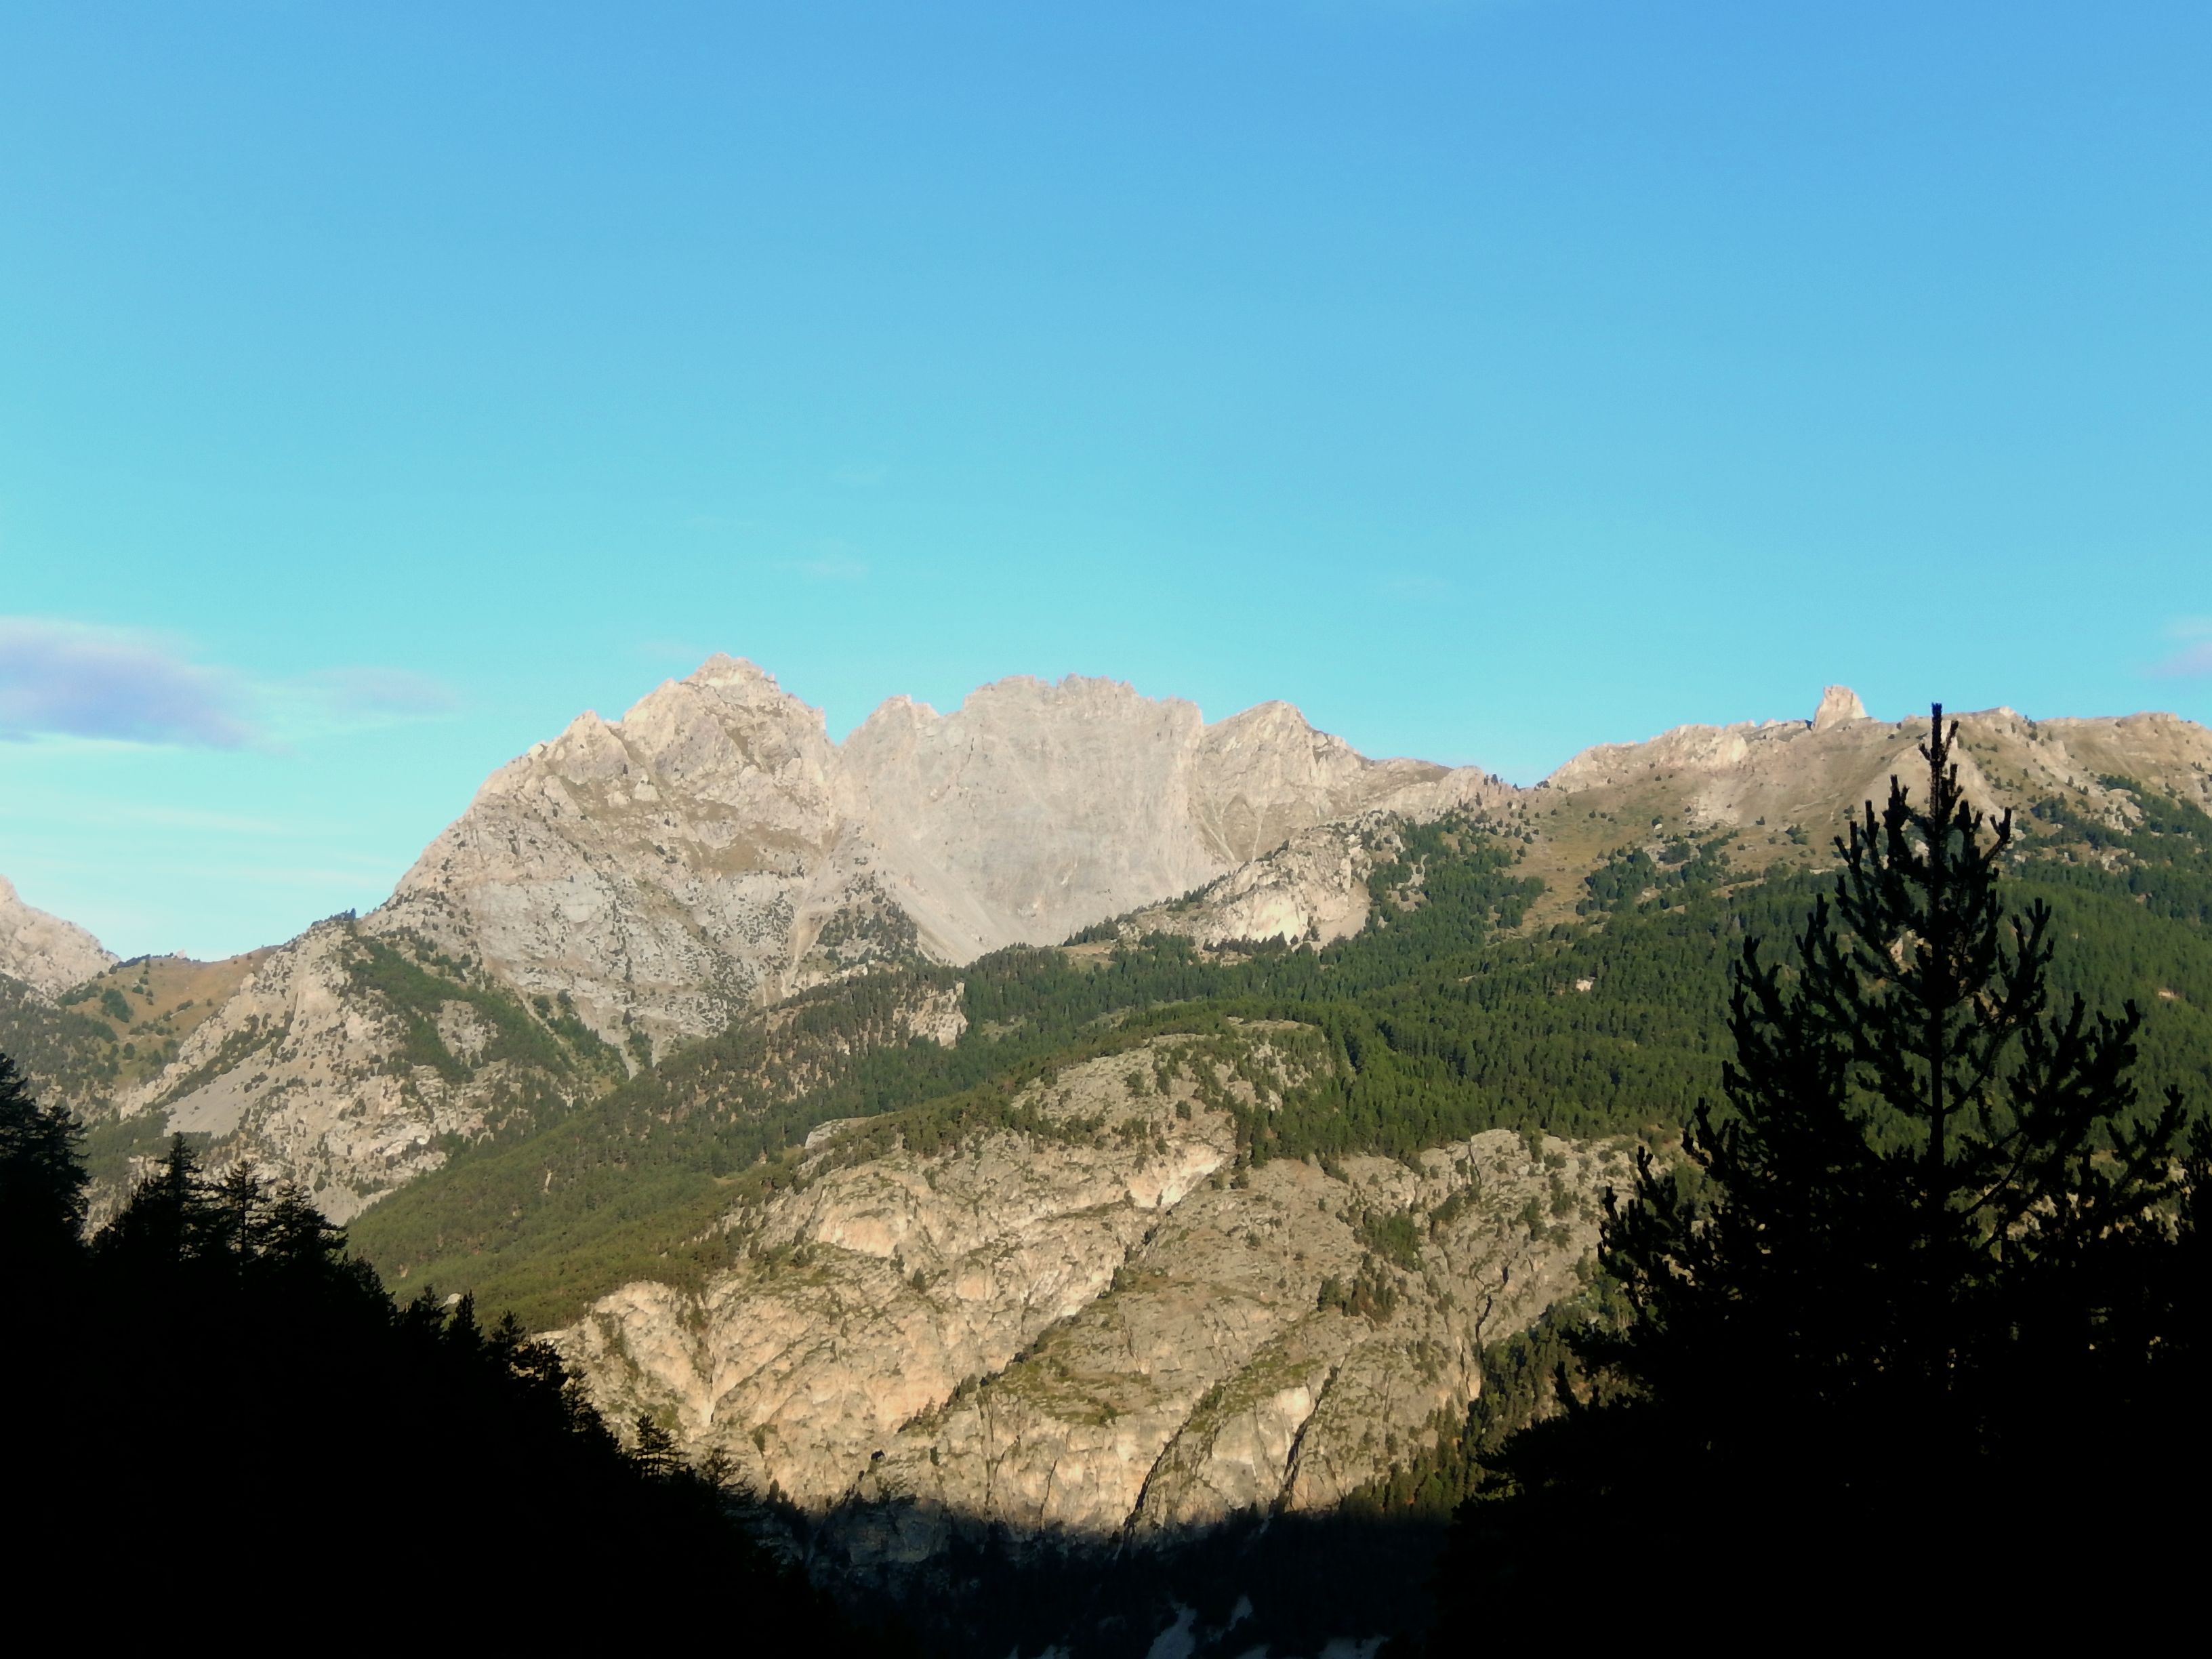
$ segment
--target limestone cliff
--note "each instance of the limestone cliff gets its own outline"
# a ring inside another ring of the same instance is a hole
[[[1207,726],[1189,702],[1147,699],[1118,681],[1012,679],[979,689],[950,715],[895,697],[839,745],[829,742],[821,716],[750,664],[718,656],[686,680],[665,684],[612,723],[589,714],[495,775],[364,925],[477,959],[524,995],[567,993],[583,1021],[615,1043],[638,1031],[654,1045],[720,1029],[735,1012],[866,966],[915,954],[955,963],[1012,943],[1054,944],[1084,927],[1206,884],[1316,824],[1380,810],[1424,815],[1511,791],[1485,774],[1409,761],[1369,761],[1278,702]]]
[[[751,665],[717,657],[686,681],[666,683],[611,723],[587,711],[560,734],[493,774],[465,814],[433,842],[366,926],[376,933],[419,934],[453,955],[477,957],[524,996],[568,994],[578,1016],[608,1041],[623,1044],[635,1030],[653,1042],[718,1030],[734,1013],[861,964],[910,952],[915,930],[869,871],[870,854],[834,800],[836,756],[819,715]]]
[[[118,961],[91,933],[74,924],[25,903],[8,879],[0,876],[0,973],[49,998],[101,972]]]
[[[960,963],[1008,943],[1054,944],[1084,926],[1219,880],[1250,859],[1349,814],[1434,813],[1514,792],[1476,770],[1364,758],[1278,702],[1207,726],[1189,702],[1149,700],[1115,681],[1013,679],[980,690],[949,716],[900,698],[884,705],[841,746],[829,741],[821,716],[751,664],[717,656],[685,680],[665,683],[612,722],[589,712],[493,775],[374,914],[276,949],[232,1000],[194,1031],[164,1071],[125,1093],[124,1111],[158,1110],[310,1185],[340,1218],[442,1159],[446,1137],[471,1138],[533,1103],[570,1102],[679,1042],[708,1035],[807,988],[916,957]],[[1335,937],[1364,917],[1364,865],[1326,836],[1270,866],[1222,916],[1239,936]]]
[[[956,963],[1011,943],[1054,944],[1085,927],[1206,884],[1315,825],[1378,809],[1429,813],[1505,786],[1475,771],[1408,761],[1371,761],[1309,725],[1290,705],[1272,702],[1207,726],[1194,705],[1175,699],[1151,701],[1121,682],[1071,678],[1056,684],[1014,678],[978,690],[949,716],[900,698],[885,704],[847,741],[840,757],[841,800],[879,854],[892,895],[915,918],[930,954]]]
[[[1031,1085],[1004,1116],[924,1152],[864,1121],[820,1133],[806,1182],[727,1218],[732,1265],[695,1292],[639,1282],[605,1297],[558,1340],[611,1414],[656,1413],[694,1450],[718,1449],[761,1488],[774,1487],[822,1519],[817,1547],[877,1576],[931,1559],[963,1529],[1160,1537],[1252,1507],[1323,1508],[1382,1470],[1479,1389],[1480,1346],[1521,1328],[1569,1288],[1595,1237],[1594,1188],[1625,1169],[1614,1151],[1492,1133],[1423,1154],[1419,1166],[1361,1158],[1326,1171],[1300,1162],[1267,1163],[1231,1182],[1235,1132],[1218,1104],[1231,1091],[1262,1105],[1314,1060],[1297,1026],[1244,1027],[1242,1041],[1166,1036]]]

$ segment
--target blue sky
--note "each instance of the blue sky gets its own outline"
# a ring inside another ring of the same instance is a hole
[[[1696,721],[1808,714],[1825,681],[1853,684],[1877,713],[2007,702],[2033,714],[2212,709],[2212,9],[2201,5],[1580,0],[761,6],[72,4],[10,7],[0,99],[0,875],[125,951],[230,952],[378,899],[491,768],[590,705],[610,714],[716,648],[755,658],[845,731],[894,691],[940,705],[1006,673],[1107,673],[1222,714],[1280,696],[1366,750],[1478,763],[1529,781],[1586,744]]]

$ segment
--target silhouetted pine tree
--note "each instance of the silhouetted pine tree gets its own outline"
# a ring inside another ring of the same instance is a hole
[[[1839,889],[1818,904],[1786,969],[1747,942],[1734,973],[1726,1110],[1699,1107],[1675,1169],[1641,1155],[1632,1198],[1608,1201],[1601,1262],[1626,1292],[1633,1316],[1575,1339],[1585,1377],[1610,1403],[1575,1407],[1516,1437],[1462,1522],[1447,1571],[1445,1638],[1495,1621],[1500,1595],[1576,1585],[1637,1587],[1634,1545],[1686,1535],[1741,1571],[1736,1610],[1761,1597],[1904,1593],[1893,1569],[1907,1540],[1924,1547],[1918,1595],[1978,1581],[1973,1568],[2064,1572],[2157,1544],[2144,1504],[2180,1439],[2199,1433],[2174,1410],[2182,1370],[2159,1364],[2192,1319],[2180,1265],[2203,1170],[2180,1158],[2185,1115],[2178,1091],[2146,1115],[2128,1078],[2141,1016],[2050,1005],[2051,915],[2040,903],[2008,920],[1998,890],[2010,817],[1989,823],[1966,799],[1939,705],[1927,744],[1928,790],[1917,805],[1899,783],[1841,840]],[[2088,1531],[2015,1522],[2070,1507]],[[2126,1420],[2128,1406],[2164,1402],[2163,1421]]]
[[[60,1270],[77,1252],[86,1215],[86,1175],[77,1159],[78,1125],[64,1107],[40,1105],[13,1060],[0,1054],[0,1282],[19,1294],[23,1285]]]
[[[0,1232],[9,1243],[9,1364],[0,1367],[0,1516],[9,1522],[20,1607],[55,1607],[110,1635],[157,1620],[173,1636],[174,1600],[149,1585],[217,1585],[247,1595],[268,1630],[416,1628],[433,1612],[442,1627],[512,1629],[517,1615],[556,1616],[568,1637],[637,1616],[615,1584],[643,1562],[662,1595],[647,1615],[664,1629],[690,1624],[738,1653],[856,1652],[860,1641],[798,1574],[764,1553],[738,1522],[716,1473],[690,1468],[666,1436],[626,1453],[556,1354],[508,1318],[487,1334],[466,1297],[450,1309],[429,1291],[398,1307],[302,1194],[238,1164],[210,1180],[180,1136],[90,1247],[80,1238],[84,1182],[66,1115],[38,1108],[0,1058]]]
[[[209,1231],[210,1206],[198,1164],[183,1134],[174,1134],[161,1163],[139,1181],[117,1217],[92,1241],[94,1258],[107,1264],[132,1260],[145,1272],[176,1271],[197,1255]]]

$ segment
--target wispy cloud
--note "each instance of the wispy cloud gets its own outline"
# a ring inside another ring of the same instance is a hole
[[[2192,678],[2212,677],[2212,617],[2180,618],[2167,629],[2168,635],[2183,641],[2180,647],[2148,671],[2154,678]]]
[[[777,561],[775,568],[817,581],[857,582],[866,579],[869,571],[868,564],[832,548],[811,557]]]
[[[2212,676],[2212,640],[2203,640],[2185,647],[2154,665],[2149,673],[2157,678],[2190,678]]]
[[[0,739],[17,740],[50,735],[228,750],[247,747],[260,735],[240,709],[245,689],[236,675],[188,659],[173,641],[145,631],[106,628],[56,619],[0,617]]]
[[[193,659],[181,643],[162,634],[52,618],[0,617],[0,740],[61,739],[231,750],[280,748],[304,736],[434,718],[454,712],[459,700],[449,687],[415,672],[380,667],[341,667],[288,678],[260,678]]]

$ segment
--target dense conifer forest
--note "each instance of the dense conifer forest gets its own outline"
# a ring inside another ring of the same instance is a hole
[[[599,1419],[557,1357],[507,1315],[487,1325],[470,1298],[425,1291],[400,1304],[301,1195],[239,1166],[211,1175],[179,1139],[115,1218],[87,1239],[76,1128],[66,1110],[33,1101],[11,1061],[0,1056],[0,1274],[9,1304],[8,1504],[15,1594],[62,1601],[71,1620],[118,1632],[179,1617],[173,1601],[231,1607],[261,1641],[322,1640],[433,1619],[449,1629],[514,1627],[558,1619],[570,1631],[612,1627],[625,1617],[626,1585],[641,1571],[679,1581],[726,1607],[727,1644],[744,1652],[881,1650],[885,1637],[861,1644],[821,1596],[742,1530],[717,1469],[689,1468],[649,1421],[635,1424],[627,1445]]]

